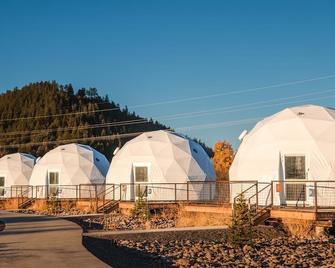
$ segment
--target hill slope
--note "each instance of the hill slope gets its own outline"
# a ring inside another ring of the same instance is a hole
[[[28,152],[37,156],[41,156],[51,149],[60,144],[68,143],[64,140],[93,138],[90,140],[82,140],[78,142],[87,144],[95,148],[104,154],[111,160],[113,151],[132,137],[121,137],[125,133],[132,133],[162,129],[168,129],[168,127],[156,121],[151,120],[147,121],[133,112],[129,112],[127,108],[119,109],[118,105],[106,97],[99,96],[95,88],[91,88],[87,89],[83,88],[75,92],[71,84],[62,86],[55,82],[41,82],[29,84],[19,89],[16,88],[0,95],[0,146],[7,145],[16,145],[12,147],[1,148],[1,155],[13,152]],[[122,135],[118,139],[94,140],[95,137],[107,136],[116,134]],[[205,150],[211,156],[211,149],[202,144]],[[106,110],[96,112],[98,110]]]

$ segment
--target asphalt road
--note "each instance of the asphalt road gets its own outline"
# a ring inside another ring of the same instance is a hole
[[[4,221],[6,225],[4,230],[0,232],[0,267],[18,268],[16,267],[28,268],[32,267],[37,268],[43,267],[50,268],[56,267],[58,268],[77,267],[84,268],[88,267],[93,268],[99,268],[110,267],[91,254],[82,244],[82,229],[76,224],[72,222],[54,217],[40,216],[28,214],[21,214],[8,212],[0,210],[0,221]]]

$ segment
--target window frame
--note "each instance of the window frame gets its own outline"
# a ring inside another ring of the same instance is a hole
[[[138,163],[133,163],[133,169],[134,183],[149,183],[150,181],[151,167],[151,163],[147,162],[136,162]],[[143,167],[147,168],[147,180],[145,181],[137,181],[136,174],[136,168],[140,168]]]

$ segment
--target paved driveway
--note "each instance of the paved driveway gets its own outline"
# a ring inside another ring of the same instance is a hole
[[[96,268],[109,267],[94,256],[83,247],[81,243],[82,237],[82,231],[80,227],[74,223],[65,220],[51,217],[12,213],[0,210],[0,220],[6,222],[5,230],[0,232],[0,267],[5,267],[14,268],[18,267],[27,268],[32,267],[37,268],[42,267],[51,268],[55,267],[60,268],[66,267],[77,268],[87,268],[85,267]]]

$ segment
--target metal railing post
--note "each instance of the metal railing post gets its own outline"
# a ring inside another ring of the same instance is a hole
[[[96,211],[98,214],[98,201],[99,203],[97,190],[97,186],[95,183],[94,188],[95,188],[95,192],[96,206]]]
[[[258,189],[258,182],[256,182],[256,211],[258,208],[258,204],[259,206],[258,201],[259,203]]]
[[[274,195],[273,191],[274,191],[273,187],[274,181],[271,181],[271,204],[273,207],[274,203]]]
[[[315,209],[316,213],[318,210],[318,206],[317,191],[317,183],[318,182],[314,181],[314,197]]]
[[[210,187],[209,188],[210,192],[209,197],[209,201],[212,201],[212,184],[213,183],[209,182]]]
[[[174,191],[175,199],[175,203],[177,200],[177,185],[175,182],[174,187]]]
[[[189,182],[187,182],[187,201],[189,201]]]

